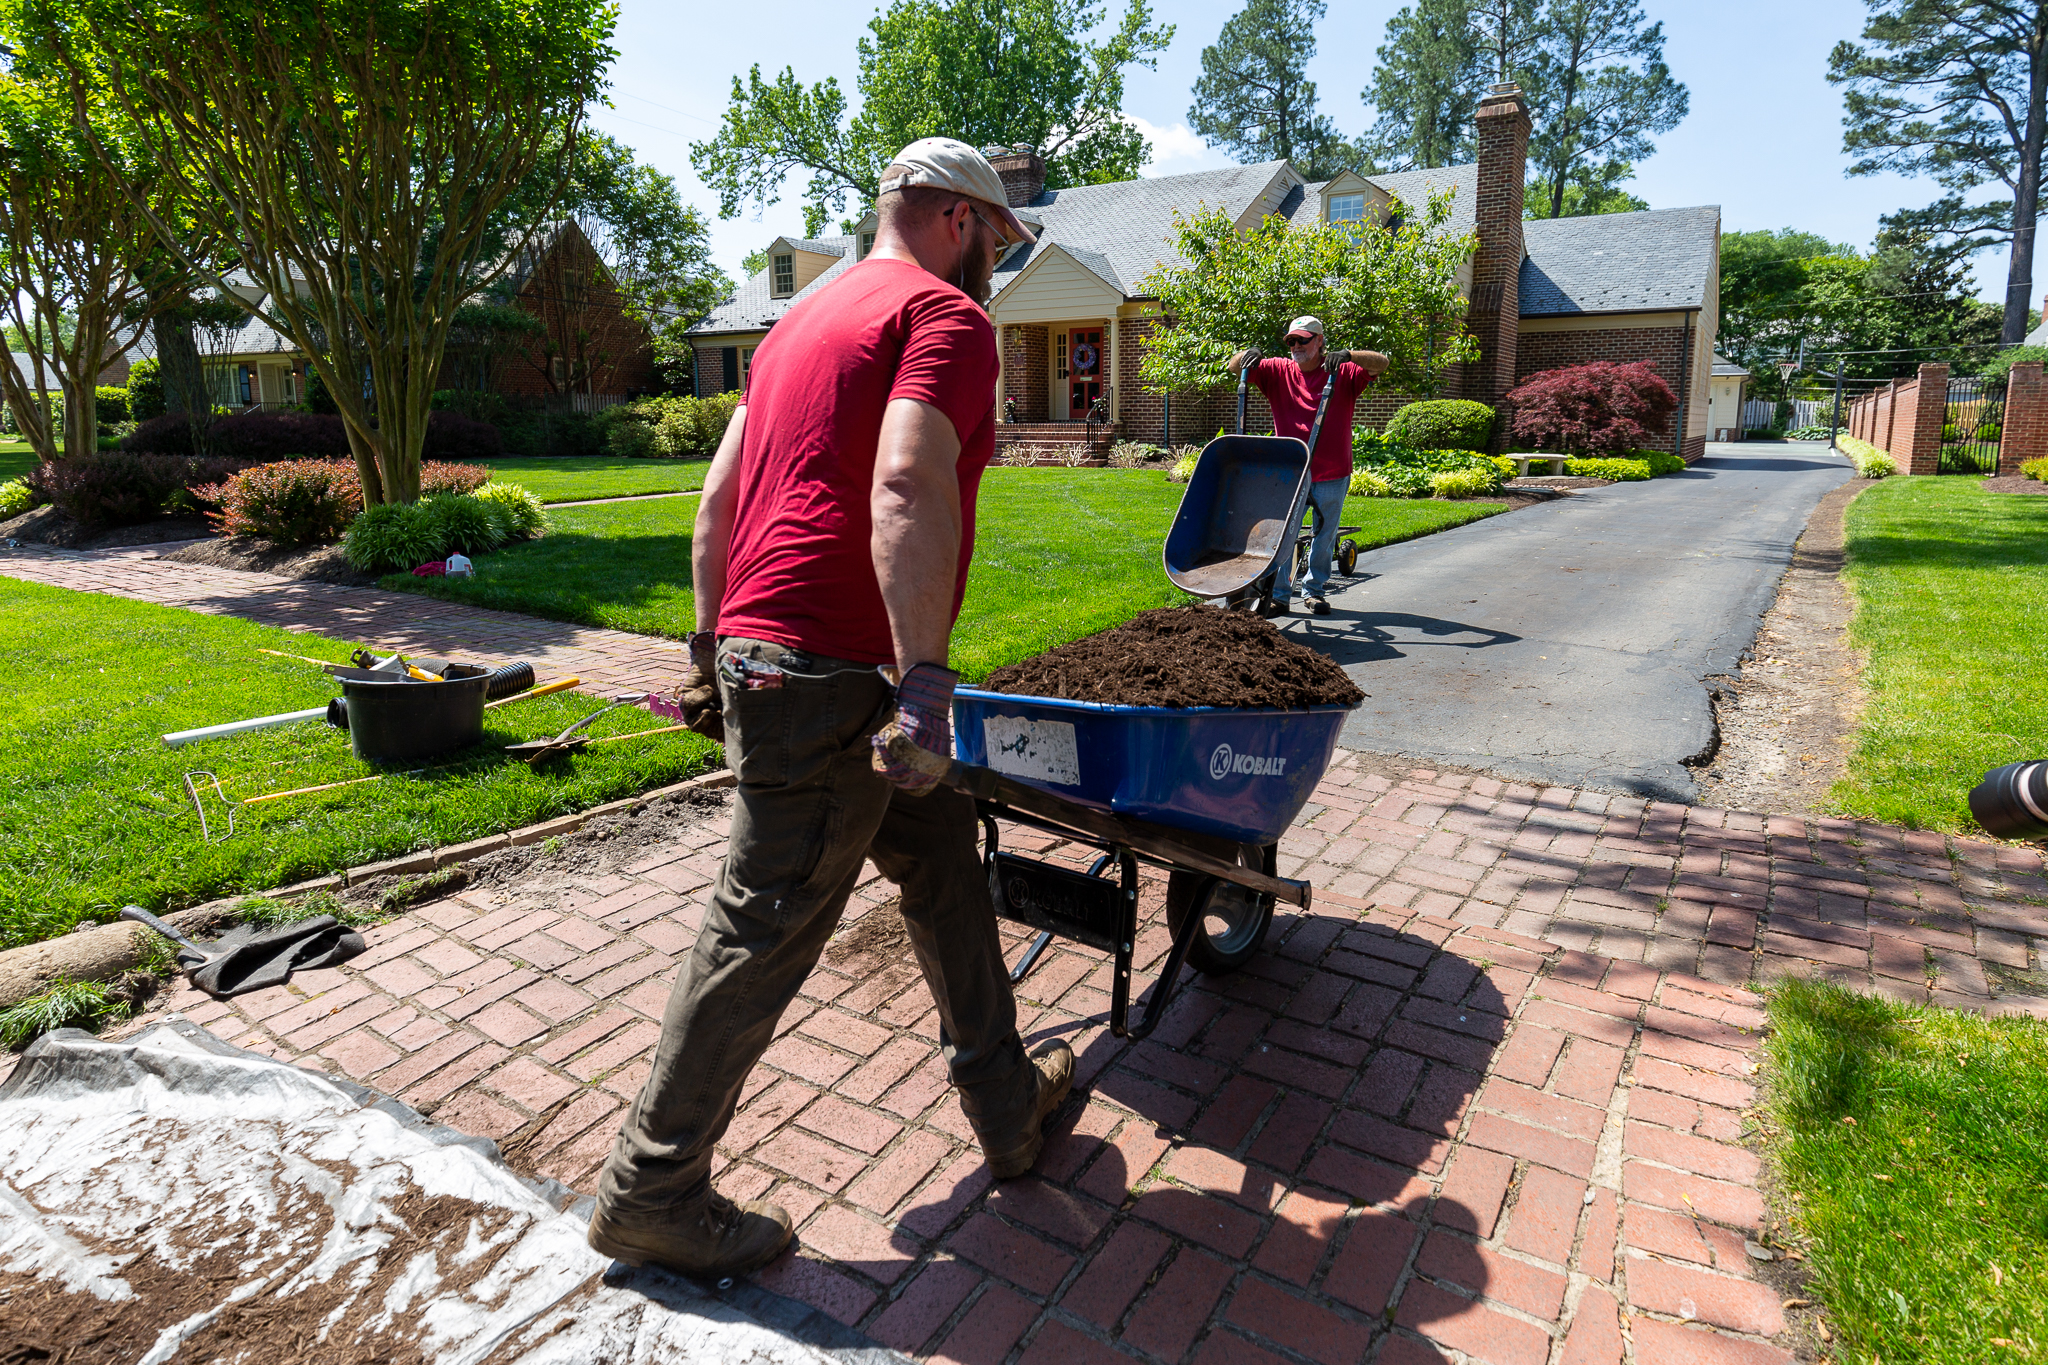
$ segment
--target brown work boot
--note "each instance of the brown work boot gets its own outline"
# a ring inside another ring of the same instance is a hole
[[[1043,1147],[1043,1120],[1066,1099],[1072,1084],[1075,1066],[1073,1052],[1064,1041],[1052,1040],[1036,1048],[1030,1058],[1038,1077],[1036,1099],[1016,1127],[1000,1133],[976,1131],[994,1176],[1000,1179],[1024,1175],[1030,1171]]]
[[[706,1278],[744,1275],[765,1266],[787,1246],[792,1236],[792,1220],[781,1207],[761,1200],[736,1205],[712,1189],[701,1204],[659,1231],[625,1227],[606,1217],[601,1209],[592,1213],[586,1239],[594,1250],[634,1267],[653,1263],[684,1274]]]

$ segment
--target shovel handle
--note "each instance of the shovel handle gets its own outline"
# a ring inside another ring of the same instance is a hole
[[[486,703],[486,710],[533,698],[558,692],[580,685],[580,678],[572,676],[538,686],[517,694]]]
[[[204,951],[188,937],[169,923],[143,908],[131,905],[123,908],[119,913],[119,918],[141,924],[180,946],[203,955]]]

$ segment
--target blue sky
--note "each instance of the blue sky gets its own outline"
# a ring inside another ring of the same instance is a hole
[[[1867,248],[1881,214],[1936,198],[1933,182],[1888,175],[1847,178],[1840,140],[1841,94],[1825,80],[1826,56],[1836,41],[1857,36],[1866,10],[1861,0],[1726,0],[1712,7],[1645,0],[1648,13],[1665,24],[1668,62],[1691,93],[1691,114],[1664,137],[1628,188],[1657,208],[1719,203],[1727,231],[1794,226]],[[611,109],[596,111],[592,122],[636,149],[642,159],[677,177],[687,198],[715,215],[716,198],[692,173],[687,144],[713,135],[733,78],[757,62],[769,73],[791,65],[803,81],[835,75],[851,100],[855,95],[856,41],[874,10],[869,6],[788,0],[770,10],[707,8],[724,20],[683,19],[677,7],[648,0],[623,0]],[[1160,5],[1158,11],[1178,32],[1156,71],[1134,71],[1127,83],[1126,111],[1151,135],[1155,154],[1147,174],[1171,174],[1229,163],[1186,129],[1187,104],[1202,50],[1242,2]],[[1390,0],[1335,0],[1311,70],[1323,107],[1347,135],[1359,133],[1367,118],[1358,94],[1368,80],[1387,18],[1401,7]],[[751,210],[713,227],[716,260],[732,274],[747,251],[803,226],[793,194],[754,219]],[[1980,294],[2002,298],[2006,260],[2000,251],[1975,262]]]

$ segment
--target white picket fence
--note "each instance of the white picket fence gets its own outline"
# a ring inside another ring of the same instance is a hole
[[[1812,425],[1826,425],[1832,412],[1834,399],[1829,397],[1816,399],[1793,399],[1793,416],[1788,425],[1788,429]],[[1743,403],[1742,420],[1745,429],[1761,429],[1771,427],[1775,422],[1778,406],[1777,401],[1751,398]]]

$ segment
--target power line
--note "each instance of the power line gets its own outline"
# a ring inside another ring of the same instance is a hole
[[[715,121],[694,113],[661,103],[627,92],[620,90],[614,92],[642,103],[670,112],[679,114],[687,118],[713,126],[718,126]]]

